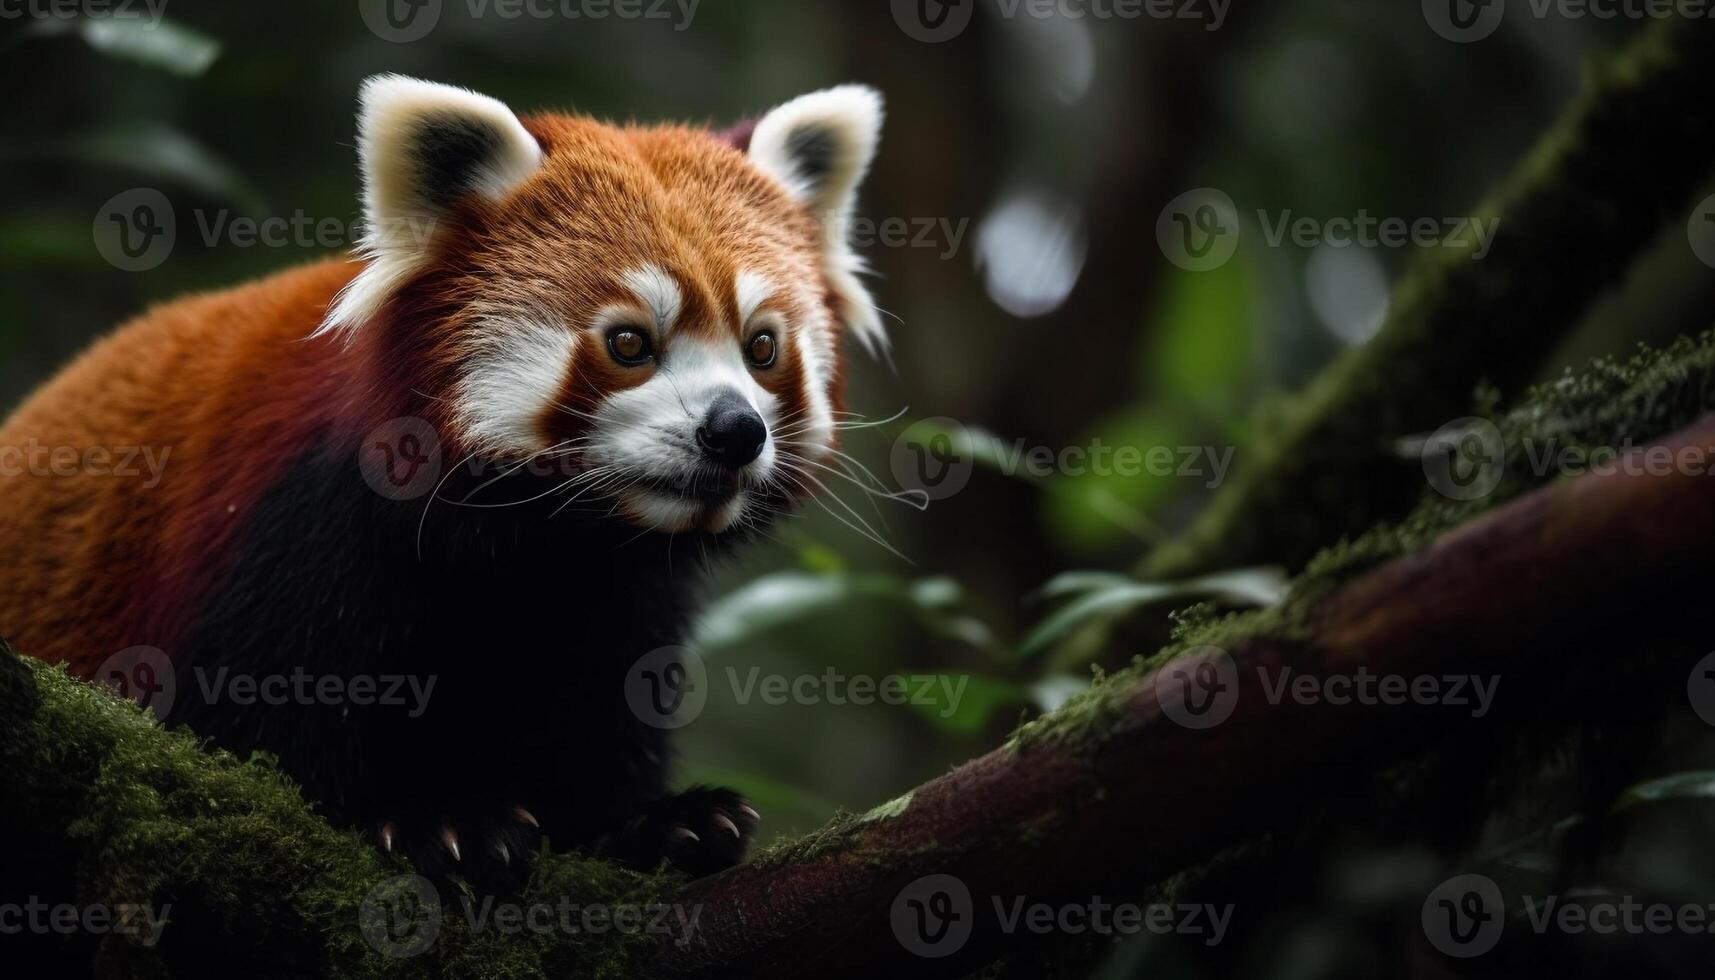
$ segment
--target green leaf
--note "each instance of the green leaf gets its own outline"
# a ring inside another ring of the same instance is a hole
[[[1250,302],[1247,264],[1238,257],[1217,269],[1201,272],[1175,272],[1164,284],[1162,306],[1154,321],[1160,325],[1145,361],[1154,390],[1178,402],[1186,398],[1219,413],[1230,406],[1206,404],[1216,400],[1211,393],[1230,393],[1240,388],[1251,378],[1253,349],[1251,327],[1254,317]]]
[[[1043,588],[1076,595],[1072,601],[1048,617],[1026,635],[1019,648],[1019,657],[1031,658],[1091,624],[1110,621],[1143,606],[1168,600],[1213,597],[1238,605],[1267,606],[1280,601],[1285,591],[1285,577],[1276,569],[1239,569],[1174,583],[1156,583],[1096,578],[1103,573],[1075,573],[1081,578],[1058,577]]]
[[[968,458],[976,464],[1018,479],[1029,479],[1029,474],[1020,466],[1015,449],[1016,442],[1010,442],[980,426],[959,424],[951,426],[936,425],[933,420],[919,420],[904,430],[904,437],[925,448],[932,448],[931,443],[938,438],[946,438],[950,444],[946,449],[953,455],[962,459]]]
[[[190,79],[204,74],[220,54],[221,46],[217,40],[194,30],[164,19],[153,21],[139,17],[107,16],[40,20],[27,34],[37,36],[77,35],[97,52]]]
[[[932,721],[942,730],[959,735],[979,734],[998,707],[1021,706],[1030,702],[1030,691],[1023,686],[992,676],[941,672],[913,673],[915,677],[933,676],[937,682],[923,689],[929,697],[921,699],[913,696],[907,703],[920,714]]]
[[[1644,782],[1627,789],[1611,808],[1613,812],[1619,812],[1636,806],[1670,800],[1705,799],[1715,799],[1715,771],[1688,771]]]
[[[208,197],[231,202],[249,214],[266,215],[266,202],[235,168],[192,137],[168,125],[153,121],[134,121],[89,131],[45,147],[43,152],[81,162],[131,170],[200,192]]]
[[[846,562],[839,553],[818,541],[806,539],[799,543],[797,550],[800,563],[806,570],[813,572],[836,572],[845,570]]]
[[[1177,476],[1177,458],[1164,474],[1153,462],[1145,466],[1135,460],[1122,468],[1116,462],[1103,468],[1091,465],[1079,472],[1062,472],[1044,484],[1043,509],[1055,540],[1074,548],[1092,551],[1112,546],[1116,542],[1155,542],[1165,535],[1152,519],[1182,494],[1203,485]],[[1083,446],[1124,448],[1129,453],[1147,453],[1159,447],[1187,446],[1195,442],[1183,416],[1153,409],[1133,410],[1101,421],[1082,441]]]
[[[695,631],[695,645],[704,650],[737,647],[750,638],[796,620],[811,616],[833,607],[860,593],[868,593],[873,586],[842,573],[811,573],[791,571],[763,576],[719,598],[706,607]]]
[[[1119,588],[1134,584],[1136,580],[1122,573],[1091,570],[1073,570],[1056,575],[1031,595],[1031,600],[1038,600],[1064,598],[1095,591]]]
[[[849,602],[864,599],[894,602],[910,610],[929,631],[987,650],[997,645],[987,626],[958,610],[965,598],[962,588],[950,578],[938,577],[910,581],[883,574],[787,571],[764,576],[723,596],[706,607],[695,632],[694,643],[704,650],[735,647],[769,630],[821,614]]]

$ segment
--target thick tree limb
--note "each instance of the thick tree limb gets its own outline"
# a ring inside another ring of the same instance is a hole
[[[1472,391],[1485,379],[1510,395],[1531,378],[1596,297],[1623,274],[1665,223],[1683,226],[1694,194],[1715,167],[1715,102],[1704,96],[1715,87],[1715,20],[1677,18],[1654,25],[1614,57],[1589,69],[1584,91],[1476,214],[1499,223],[1491,251],[1479,260],[1467,250],[1439,249],[1424,253],[1393,296],[1387,319],[1375,338],[1336,361],[1283,415],[1278,433],[1261,446],[1186,533],[1148,556],[1139,569],[1144,578],[1180,578],[1224,568],[1272,562],[1298,569],[1319,547],[1408,511],[1421,487],[1417,471],[1396,458],[1394,444],[1401,435],[1431,430],[1467,412]]]
[[[1296,675],[1387,674],[1411,677],[1460,673],[1501,677],[1500,700],[1534,698],[1528,682],[1544,660],[1602,636],[1634,635],[1637,615],[1669,608],[1675,628],[1703,627],[1714,612],[1705,598],[1715,576],[1715,479],[1686,469],[1666,476],[1619,471],[1547,486],[1446,533],[1426,548],[1349,581],[1284,630],[1229,642],[1235,681],[1231,717],[1207,731],[1179,726],[1163,708],[1199,691],[1198,660],[1176,659],[1156,672],[1116,674],[1081,701],[1024,727],[1009,744],[863,817],[846,819],[748,865],[697,883],[637,876],[569,855],[544,856],[522,903],[667,901],[700,910],[689,944],[561,934],[505,935],[466,927],[457,911],[443,910],[438,940],[415,958],[387,957],[358,931],[360,907],[377,883],[407,870],[318,819],[271,769],[201,752],[187,736],[162,730],[116,699],[43,668],[0,657],[0,828],[13,843],[8,868],[37,859],[35,886],[77,902],[175,903],[160,949],[104,942],[104,969],[136,976],[218,961],[260,975],[489,977],[538,975],[767,976],[961,975],[1028,937],[999,933],[992,898],[1087,902],[1095,895],[1117,900],[1289,819],[1296,799],[1406,755],[1470,720],[1424,708],[1271,704],[1255,672],[1292,668]],[[927,874],[953,874],[971,892],[972,937],[947,958],[917,957],[895,938],[890,913],[902,887]],[[1661,441],[1680,461],[1715,460],[1715,415]]]
[[[965,765],[874,814],[828,831],[769,860],[692,885],[683,900],[704,905],[697,944],[664,957],[663,968],[678,976],[958,976],[990,960],[1011,941],[998,933],[992,900],[1114,897],[1207,858],[1241,837],[1270,829],[1288,802],[1319,784],[1397,757],[1447,731],[1412,709],[1271,705],[1256,672],[1291,667],[1295,675],[1336,675],[1357,669],[1412,677],[1458,673],[1501,677],[1500,697],[1525,697],[1532,663],[1647,608],[1662,608],[1665,592],[1706,593],[1715,580],[1715,478],[1687,473],[1655,476],[1620,472],[1545,487],[1444,535],[1427,550],[1392,562],[1348,584],[1316,606],[1303,641],[1252,638],[1227,651],[1237,667],[1237,699],[1230,719],[1210,730],[1190,731],[1164,713],[1163,705],[1184,697],[1197,674],[1182,660],[1140,678],[1112,680],[1095,702],[1029,726],[1009,745]],[[926,874],[953,874],[971,891],[976,931],[956,956],[929,960],[912,954],[893,935],[889,911],[903,887]],[[1715,416],[1660,444],[1715,460]],[[1693,621],[1711,616],[1707,602],[1673,607]]]

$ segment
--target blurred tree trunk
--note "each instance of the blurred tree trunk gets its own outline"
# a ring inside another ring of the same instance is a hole
[[[1604,290],[1620,280],[1666,222],[1679,235],[1696,191],[1715,168],[1715,57],[1715,21],[1705,18],[1672,18],[1653,24],[1617,56],[1590,67],[1584,91],[1478,213],[1499,220],[1492,250],[1479,262],[1460,252],[1426,252],[1394,295],[1385,324],[1374,339],[1344,355],[1289,408],[1279,429],[1182,537],[1150,554],[1139,569],[1146,578],[1181,578],[1221,568],[1270,562],[1297,569],[1324,544],[1404,513],[1424,486],[1417,460],[1400,460],[1397,439],[1427,432],[1468,413],[1475,386],[1484,381],[1516,396]]]
[[[934,59],[896,57],[902,34],[887,4],[853,0],[842,8],[854,40],[852,72],[906,97],[891,99],[889,113],[901,133],[946,133],[944,140],[889,144],[880,162],[872,198],[892,202],[902,213],[869,217],[969,221],[960,249],[937,265],[888,248],[867,250],[887,290],[919,297],[918,309],[945,311],[945,319],[890,325],[908,338],[899,367],[908,389],[958,392],[947,403],[911,404],[912,416],[981,420],[1004,438],[1052,448],[1081,444],[1113,405],[1112,393],[1136,389],[1143,336],[1138,324],[1154,297],[1162,262],[1152,232],[1155,216],[1183,187],[1189,167],[1185,154],[1216,113],[1213,87],[1186,81],[1214,76],[1255,18],[1235,18],[1220,32],[1207,32],[1196,22],[1145,20],[1104,24],[1095,45],[1101,96],[1064,103],[1009,32],[1039,29],[1028,17],[1004,25],[980,8],[964,35],[936,46]],[[1043,524],[1040,487],[980,470],[953,506],[936,506],[920,526],[925,552],[965,562],[949,570],[979,594],[1021,596],[1041,585],[1033,570],[1060,564]],[[1039,190],[1063,197],[1081,211],[1086,261],[1067,301],[1043,316],[1022,320],[996,306],[977,271],[976,235],[983,219],[1010,191]],[[934,375],[935,384],[915,383],[918,375]],[[1017,616],[1015,609],[1001,609],[995,618]]]

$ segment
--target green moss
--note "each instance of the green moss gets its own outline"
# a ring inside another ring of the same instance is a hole
[[[914,794],[909,793],[874,808],[859,818],[860,823],[867,823],[894,818],[903,815],[908,809],[912,801]]]
[[[57,900],[85,904],[134,904],[172,911],[158,946],[106,944],[100,953],[128,975],[162,975],[176,962],[220,963],[237,973],[262,976],[413,977],[432,973],[449,978],[626,976],[635,954],[655,947],[658,937],[635,931],[572,932],[558,928],[507,935],[491,925],[474,929],[455,899],[441,909],[439,938],[420,957],[387,957],[369,945],[359,927],[359,910],[373,888],[410,870],[400,859],[387,859],[352,833],[331,828],[266,757],[246,761],[205,747],[184,731],[169,731],[133,704],[68,676],[64,670],[0,650],[0,719],[8,731],[0,756],[7,779],[4,820],[9,841],[28,841],[36,881],[56,880]],[[683,878],[639,875],[598,860],[543,853],[522,893],[500,901],[526,907],[643,905],[668,899]]]
[[[822,827],[797,839],[779,841],[761,850],[749,861],[754,866],[773,867],[805,861],[809,861],[835,854],[851,851],[854,845],[853,831],[862,824],[861,817],[840,810]]]
[[[1018,753],[1046,748],[1088,757],[1125,730],[1132,716],[1125,705],[1136,683],[1151,671],[1196,647],[1231,648],[1247,639],[1309,640],[1308,615],[1327,594],[1373,567],[1426,547],[1436,536],[1492,508],[1559,477],[1538,464],[1549,453],[1644,445],[1690,424],[1715,407],[1715,332],[1681,339],[1661,350],[1642,348],[1626,362],[1603,358],[1554,382],[1530,389],[1510,413],[1496,413],[1497,394],[1491,389],[1480,390],[1470,413],[1492,419],[1505,447],[1504,470],[1494,491],[1470,502],[1448,499],[1424,484],[1417,504],[1401,522],[1380,524],[1315,553],[1276,607],[1217,616],[1207,604],[1178,612],[1170,645],[1149,657],[1135,657],[1125,669],[1097,678],[1091,688],[1054,712],[1018,728],[1005,747]]]
[[[1504,447],[1504,464],[1493,492],[1469,501],[1452,500],[1426,487],[1413,511],[1398,523],[1378,525],[1353,539],[1323,550],[1308,564],[1304,578],[1336,583],[1378,563],[1420,549],[1443,532],[1522,494],[1567,475],[1547,462],[1565,453],[1581,454],[1643,446],[1690,425],[1715,406],[1715,334],[1707,333],[1695,338],[1679,338],[1663,349],[1640,348],[1629,360],[1599,359],[1580,372],[1567,371],[1559,380],[1531,388],[1516,407],[1503,415],[1494,412],[1494,392],[1480,392],[1472,414],[1493,421]]]

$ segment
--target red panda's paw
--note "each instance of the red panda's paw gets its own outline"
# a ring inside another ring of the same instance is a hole
[[[698,878],[736,865],[743,858],[761,816],[735,791],[723,788],[697,787],[680,794],[654,802],[602,845],[600,853],[634,868],[651,871],[664,863]]]
[[[458,876],[482,891],[512,890],[522,885],[528,876],[531,860],[541,842],[540,826],[533,814],[520,807],[510,807],[480,818],[417,818],[384,821],[375,827],[374,840],[384,852],[402,854],[423,876],[440,881]]]

